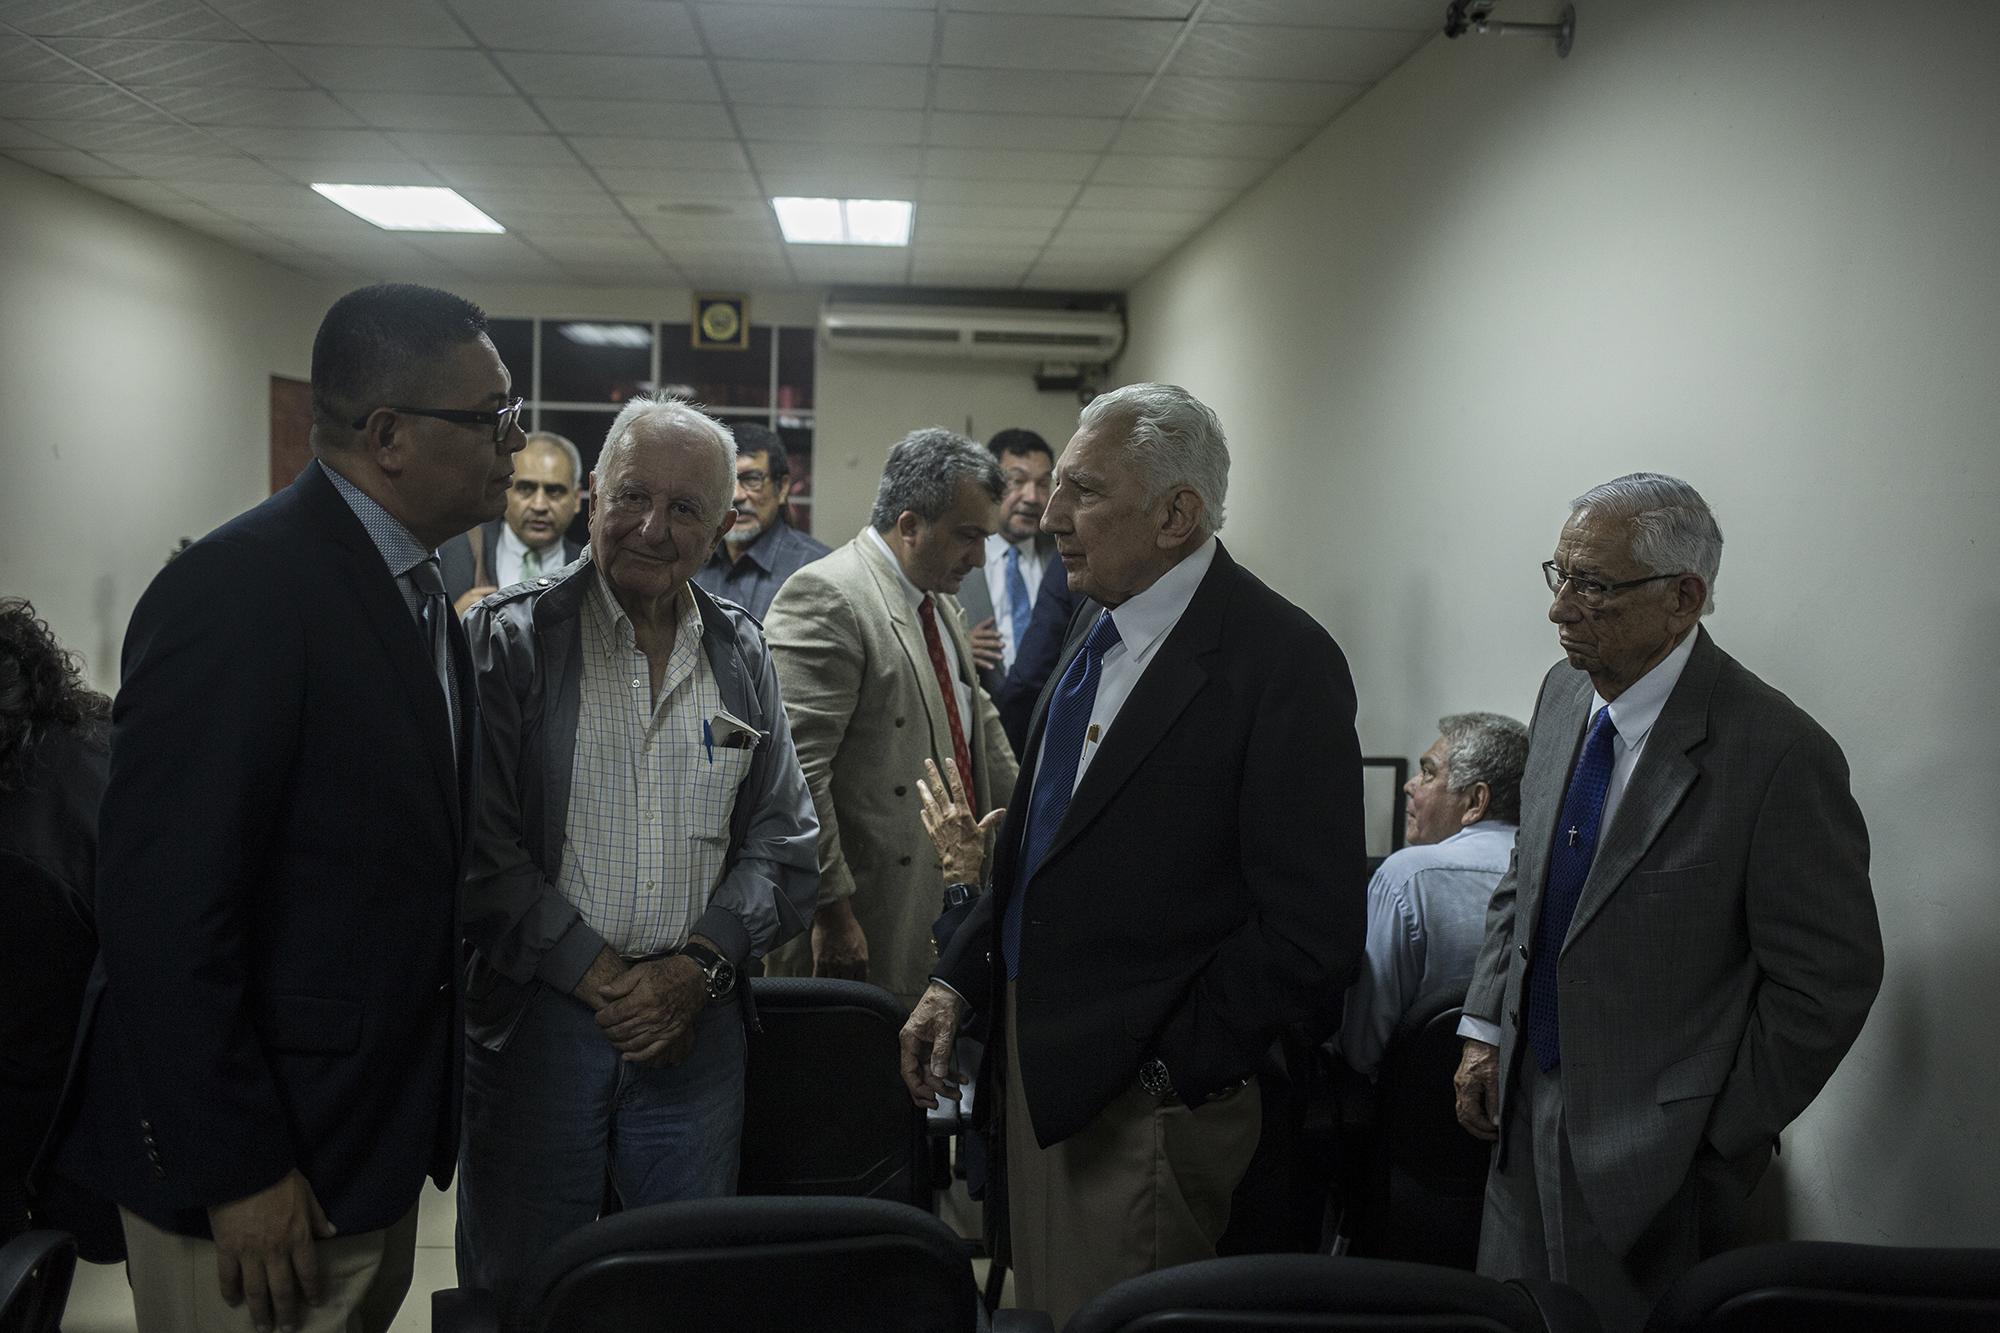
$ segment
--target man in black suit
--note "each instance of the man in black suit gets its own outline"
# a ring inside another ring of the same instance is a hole
[[[996,433],[986,445],[1000,463],[1007,485],[1001,501],[1002,527],[987,539],[985,567],[962,583],[958,597],[972,640],[982,686],[998,702],[1005,684],[1014,678],[1047,575],[1058,572],[1053,538],[1039,528],[1050,493],[1055,457],[1050,445],[1036,432],[1022,428],[1007,428]],[[1045,654],[1038,676],[1021,675],[1015,690],[1026,694],[1030,706],[1044,684],[1054,657]],[[1019,748],[1020,737],[1010,731],[1010,740]]]
[[[566,535],[580,508],[584,475],[577,445],[559,433],[540,431],[530,433],[514,461],[514,479],[508,493],[505,514],[447,540],[437,551],[447,596],[459,616],[487,594],[565,567],[580,555],[582,547]]]
[[[1212,535],[1221,523],[1229,455],[1212,411],[1175,386],[1134,385],[1092,401],[1063,455],[1045,519],[1073,588],[1083,597],[1061,665],[1032,722],[1014,796],[996,844],[992,883],[946,948],[902,1035],[903,1076],[920,1105],[956,1093],[950,1055],[962,1020],[980,1010],[996,1025],[986,1047],[978,1115],[998,1115],[1019,1303],[1051,1312],[1057,1322],[1118,1279],[1211,1256],[1259,1134],[1260,1108],[1253,1076],[1278,1033],[1344,986],[1363,946],[1365,861],[1355,699],[1344,655],[1320,626],[1235,563]],[[971,818],[956,801],[949,822],[964,832]]]
[[[387,284],[349,293],[330,308],[313,345],[314,463],[288,488],[197,542],[162,570],[136,608],[126,639],[101,827],[96,913],[101,945],[57,1168],[121,1205],[139,1324],[150,1332],[236,1328],[387,1329],[411,1278],[417,1200],[427,1173],[443,1186],[455,1162],[460,1064],[458,901],[476,720],[465,638],[444,597],[434,546],[503,509],[521,406],[475,306],[440,290]]]

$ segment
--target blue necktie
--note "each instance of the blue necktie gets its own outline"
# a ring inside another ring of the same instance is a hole
[[[1071,802],[1083,746],[1101,675],[1103,657],[1121,638],[1109,611],[1102,615],[1059,682],[1048,709],[1041,766],[1036,775],[1013,885],[1002,923],[1002,948],[1008,979],[1018,979],[1023,905],[1027,884],[1052,844]]]
[[[1529,1042],[1541,1070],[1549,1071],[1560,1063],[1557,967],[1559,956],[1593,861],[1614,759],[1613,744],[1617,731],[1607,706],[1597,713],[1571,776],[1551,854],[1528,977],[1527,1023]]]
[[[1006,555],[1005,582],[1008,601],[1014,652],[1018,652],[1025,639],[1030,620],[1031,606],[1027,586],[1021,570],[1021,556],[1019,548],[1009,545]]]

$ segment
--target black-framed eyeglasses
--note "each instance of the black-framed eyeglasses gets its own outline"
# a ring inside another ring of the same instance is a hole
[[[736,472],[736,483],[748,491],[761,492],[771,480],[786,477],[786,473],[775,473],[754,469],[747,469]]]
[[[1564,570],[1553,561],[1545,561],[1541,565],[1549,591],[1553,594],[1559,594],[1565,582],[1583,605],[1594,607],[1600,605],[1613,594],[1647,584],[1679,577],[1679,573],[1670,573],[1623,581],[1607,583]]]
[[[525,404],[525,398],[515,397],[497,410],[441,409],[388,405],[388,410],[406,414],[431,418],[457,424],[480,425],[489,424],[493,426],[492,440],[496,445],[502,443],[517,423]],[[352,422],[352,429],[363,430],[374,409]]]

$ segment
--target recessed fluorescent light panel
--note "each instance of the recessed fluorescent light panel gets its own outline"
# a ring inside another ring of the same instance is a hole
[[[314,183],[311,189],[381,229],[401,231],[501,234],[506,229],[450,188]]]
[[[649,326],[621,324],[567,323],[556,326],[560,334],[566,339],[579,345],[636,349],[649,349],[652,343],[652,335]]]
[[[893,200],[778,197],[771,199],[787,243],[874,246],[908,246],[913,219],[913,205],[910,201]]]

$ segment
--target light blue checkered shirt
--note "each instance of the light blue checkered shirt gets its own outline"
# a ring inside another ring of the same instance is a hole
[[[705,724],[723,711],[720,692],[702,649],[703,623],[692,593],[683,587],[675,643],[656,702],[652,697],[649,661],[636,643],[630,619],[610,593],[600,571],[593,571],[581,618],[580,706],[563,856],[556,887],[615,951],[630,958],[682,945],[724,874],[736,791],[749,769],[752,751],[705,744]]]
[[[385,563],[414,620],[422,627],[423,597],[409,577],[409,570],[434,556],[434,551],[425,549],[403,524],[341,474],[315,459],[313,465],[321,468],[360,521]]]

